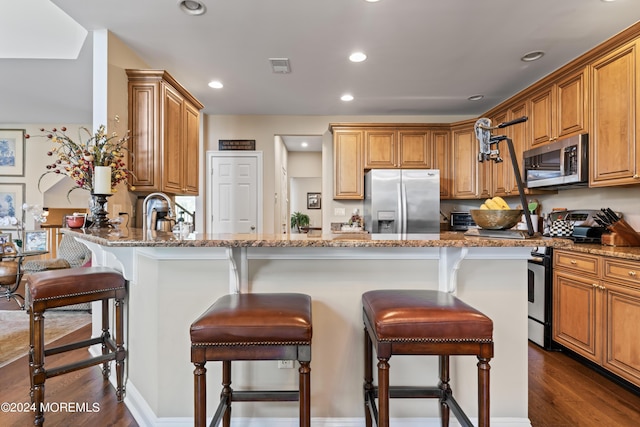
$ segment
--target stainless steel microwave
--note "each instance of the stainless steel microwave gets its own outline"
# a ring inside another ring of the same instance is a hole
[[[526,187],[531,188],[555,188],[587,186],[589,178],[588,134],[581,134],[559,140],[523,152],[523,174]]]

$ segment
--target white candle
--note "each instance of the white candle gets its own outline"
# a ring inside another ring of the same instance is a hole
[[[94,171],[94,194],[111,194],[111,166],[95,166]]]

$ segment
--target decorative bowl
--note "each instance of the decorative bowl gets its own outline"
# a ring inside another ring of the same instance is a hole
[[[67,226],[70,228],[80,228],[84,226],[85,222],[86,215],[71,215],[66,217]]]
[[[495,210],[478,209],[469,211],[476,225],[483,229],[496,230],[504,230],[512,228],[521,220],[523,213],[523,209]]]

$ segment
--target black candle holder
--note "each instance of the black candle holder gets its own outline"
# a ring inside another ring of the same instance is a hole
[[[113,194],[92,194],[95,196],[95,200],[99,208],[94,214],[93,223],[89,228],[98,228],[96,229],[105,228],[110,228],[109,220],[107,216],[107,212],[104,207],[107,202],[107,198]]]

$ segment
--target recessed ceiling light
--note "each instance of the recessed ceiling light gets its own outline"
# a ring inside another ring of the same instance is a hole
[[[535,61],[543,57],[544,56],[544,52],[540,51],[533,51],[528,53],[521,57],[521,61],[526,62],[530,62]]]
[[[367,55],[362,52],[354,52],[349,56],[349,60],[353,62],[362,62],[366,60],[367,59]]]
[[[364,1],[371,2],[377,2],[380,0],[366,0]]]
[[[600,1],[607,2],[613,2],[617,0],[602,0]]]
[[[302,141],[301,146],[305,148],[308,147],[308,143],[307,142],[303,142]]]
[[[202,15],[206,12],[206,8],[204,4],[200,1],[194,0],[181,0],[177,3],[183,12],[189,15],[196,16]]]
[[[351,101],[355,98],[351,95],[349,94],[343,94],[340,99],[343,101]]]
[[[484,98],[484,95],[473,95],[468,98],[469,101],[476,101],[480,100]]]
[[[217,89],[223,88],[223,84],[219,81],[212,81],[208,83],[208,86],[212,88]]]

